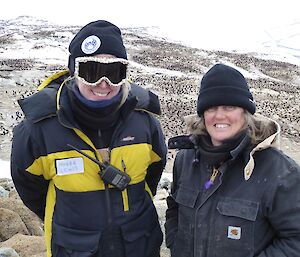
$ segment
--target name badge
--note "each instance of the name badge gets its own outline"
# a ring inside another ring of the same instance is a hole
[[[84,164],[83,159],[82,157],[78,157],[76,158],[72,158],[56,160],[56,163],[57,175],[61,176],[66,175],[75,174],[84,173]]]

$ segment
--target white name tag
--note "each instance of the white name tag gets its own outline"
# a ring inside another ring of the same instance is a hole
[[[58,176],[73,174],[84,173],[84,164],[82,156],[77,158],[70,158],[66,159],[56,160],[56,163],[57,175],[60,175]]]

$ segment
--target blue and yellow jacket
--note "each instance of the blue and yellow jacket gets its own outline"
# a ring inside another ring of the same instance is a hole
[[[125,242],[126,256],[150,256],[152,250],[161,246],[162,236],[156,211],[152,199],[166,162],[166,147],[160,124],[151,112],[160,113],[159,99],[152,93],[132,84],[127,99],[121,108],[121,118],[116,127],[110,147],[110,163],[131,177],[131,182],[125,190],[121,191],[109,186],[110,203],[112,207],[112,217],[108,217],[104,183],[98,174],[99,166],[88,158],[70,148],[67,144],[72,144],[90,156],[101,161],[101,156],[91,141],[76,125],[72,116],[67,89],[67,75],[62,73],[47,81],[39,92],[25,99],[18,101],[26,117],[14,130],[11,157],[11,173],[16,188],[25,205],[45,221],[45,234],[47,250],[47,256],[66,256],[57,253],[63,249],[67,249],[69,256],[90,256],[97,251],[102,231],[107,227],[108,219],[112,218],[115,224],[120,225]]]

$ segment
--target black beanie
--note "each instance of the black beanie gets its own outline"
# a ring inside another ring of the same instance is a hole
[[[210,107],[223,105],[232,106],[237,106],[247,110],[252,114],[255,114],[256,107],[254,102],[253,97],[250,91],[246,80],[240,72],[233,68],[229,66],[222,64],[216,64],[204,75],[201,81],[200,91],[199,93],[197,105],[197,112],[199,116],[202,116],[205,110]]]
[[[75,65],[75,58],[79,57],[88,56],[92,56],[98,54],[110,54],[115,56],[119,58],[127,59],[127,55],[125,47],[123,43],[121,32],[119,28],[113,24],[107,21],[103,20],[99,20],[90,23],[81,28],[79,32],[75,36],[70,43],[69,48],[69,60],[68,65],[69,69],[72,74],[74,73]]]

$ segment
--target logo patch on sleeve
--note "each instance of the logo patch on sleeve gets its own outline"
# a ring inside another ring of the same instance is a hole
[[[76,158],[72,158],[56,160],[55,162],[56,162],[57,175],[61,176],[66,175],[82,173],[84,173],[84,162],[82,157],[78,157]]]
[[[241,227],[228,226],[228,238],[231,239],[237,240],[241,239]]]
[[[128,136],[123,138],[120,140],[124,142],[128,141],[132,141],[136,138],[133,136]]]

